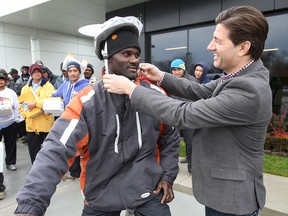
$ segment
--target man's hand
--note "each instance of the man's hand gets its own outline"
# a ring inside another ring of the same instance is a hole
[[[161,200],[161,204],[163,204],[171,202],[174,198],[174,193],[172,187],[170,183],[165,181],[160,181],[157,186],[157,187],[153,192],[153,194],[157,195],[158,194],[163,190],[163,195]]]
[[[163,75],[165,72],[160,71],[156,66],[148,63],[140,63],[138,73],[143,76],[150,81],[155,82],[159,82],[163,76]]]
[[[130,95],[133,90],[136,86],[136,84],[135,84],[127,78],[126,77],[113,74],[108,74],[103,76],[103,80],[104,86],[107,90],[109,92],[119,94],[123,94]]]
[[[28,102],[27,105],[29,109],[30,110],[31,110],[36,107],[36,102]]]

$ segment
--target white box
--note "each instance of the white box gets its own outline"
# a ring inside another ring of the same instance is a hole
[[[1,102],[0,105],[0,116],[7,116],[12,115],[12,108],[10,103],[9,102],[5,103],[6,102]]]
[[[64,109],[64,104],[61,98],[59,97],[54,97],[56,98],[51,98],[43,100],[43,111],[47,113],[49,113],[54,116],[59,116],[63,113]]]

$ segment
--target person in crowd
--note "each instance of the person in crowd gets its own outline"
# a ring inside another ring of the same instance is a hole
[[[54,84],[54,88],[57,90],[61,85],[63,82],[64,84],[64,82],[69,80],[68,74],[66,68],[63,68],[63,62],[61,62],[60,67],[60,69],[62,74],[63,75],[59,76],[58,77]]]
[[[18,74],[18,70],[14,68],[12,68],[9,73],[9,74],[12,78],[8,87],[16,92],[17,96],[19,96],[20,94],[19,87],[18,89],[17,80],[21,77]],[[21,120],[17,125],[17,136],[21,142],[26,143],[27,143],[26,135],[27,135],[25,127],[25,121]],[[19,95],[18,94],[19,92]]]
[[[16,92],[17,96],[20,96],[22,88],[27,84],[30,78],[29,71],[29,66],[27,65],[23,65],[20,70],[21,72],[20,78],[17,79],[15,87]],[[23,144],[27,144],[27,136],[26,125],[25,120],[19,123],[19,131],[18,135],[19,141],[23,143]]]
[[[64,107],[68,106],[67,105],[74,96],[81,90],[85,87],[89,85],[89,81],[81,77],[81,67],[79,63],[75,61],[72,61],[67,64],[67,66],[68,76],[69,80],[65,82],[60,86],[56,92],[52,94],[52,97],[60,97],[63,99],[64,103]]]
[[[1,68],[0,69],[0,73],[4,74],[6,77],[7,78],[5,82],[5,86],[9,88],[10,84],[11,80],[12,82],[12,78],[13,77],[9,76],[9,72],[8,74],[5,69]]]
[[[185,62],[181,59],[175,59],[171,62],[170,66],[170,70],[172,74],[180,78],[185,78],[191,81],[196,81],[197,83],[197,80],[192,75],[188,74],[188,72],[186,70]]]
[[[17,81],[20,77],[18,73],[18,70],[14,68],[10,68],[12,69],[10,70],[9,74],[12,78],[10,82],[9,88],[15,91],[16,92],[17,87],[16,83]]]
[[[88,80],[90,85],[92,83],[93,83],[97,81],[96,77],[92,74],[94,74],[94,68],[92,64],[88,63],[86,68],[84,72],[84,78]]]
[[[27,117],[24,106],[20,105],[20,110],[22,115],[25,119],[26,126],[28,147],[31,163],[33,163],[37,154],[40,150],[42,146],[41,146],[43,142],[54,123],[54,117],[47,114],[43,112],[33,117]],[[52,93],[55,91],[53,86],[42,74],[42,70],[41,65],[37,64],[32,64],[29,68],[29,72],[31,77],[30,81],[23,87],[21,92],[21,96],[30,92],[35,96],[35,101],[27,101],[27,106],[30,112],[36,107],[42,110],[42,100],[46,99],[51,97]]]
[[[37,60],[36,59],[35,64],[41,65],[39,66],[44,66],[44,64],[42,60]]]
[[[89,85],[89,84],[88,80],[81,77],[81,69],[80,64],[75,61],[74,61],[67,63],[67,69],[68,73],[69,81],[64,82],[55,93],[52,94],[52,97],[60,97],[63,99],[64,103],[64,108],[65,108],[72,98],[81,90],[85,87]],[[79,178],[81,173],[81,171],[80,156],[77,156],[74,160],[74,161],[73,165],[69,168],[70,175],[66,175],[63,179],[65,181],[75,180]]]
[[[211,81],[207,76],[207,75],[209,68],[207,63],[205,62],[201,62],[197,63],[194,67],[194,76],[201,84],[204,83],[204,84],[209,82]]]
[[[8,78],[6,74],[0,72],[0,102],[1,106],[0,115],[0,142],[4,136],[5,152],[6,152],[5,157],[6,168],[11,171],[15,171],[17,169],[16,164],[17,136],[15,136],[15,131],[17,131],[17,123],[23,119],[19,111],[19,105],[16,93],[11,89],[6,86],[6,82]]]
[[[4,176],[3,172],[0,172],[0,200],[2,200],[6,197],[6,193],[5,192],[6,188],[4,184]]]
[[[51,70],[47,67],[43,65],[42,67],[42,71],[43,77],[47,78],[50,83],[54,86],[55,83],[58,78],[58,76],[53,74]]]
[[[269,72],[260,59],[264,48],[269,28],[267,20],[260,11],[251,6],[235,6],[221,12],[216,18],[216,27],[212,39],[207,48],[214,53],[214,67],[224,70],[224,75],[220,78],[205,84],[200,84],[176,77],[161,71],[156,66],[146,63],[141,63],[139,73],[151,81],[156,83],[169,93],[190,99],[194,102],[184,102],[160,95],[136,85],[123,76],[107,75],[103,77],[104,86],[110,93],[127,94],[134,109],[145,113],[166,123],[177,127],[194,129],[193,137],[192,170],[193,193],[196,199],[205,206],[206,216],[258,215],[259,209],[263,208],[265,203],[265,187],[263,183],[263,165],[264,145],[267,127],[270,121],[272,112],[272,96],[269,84]]]
[[[20,79],[19,77],[17,81],[16,82],[16,86],[17,86],[16,90],[16,94],[19,96],[21,93],[22,88],[27,84],[29,79],[30,79],[29,70],[29,66],[25,65],[23,65],[20,70],[21,72]]]
[[[187,167],[188,173],[192,174],[191,173],[191,167],[192,147],[192,140],[193,130],[189,129],[179,129],[179,132],[181,136],[182,136],[184,140],[186,153],[186,157],[184,159],[180,160],[180,163],[188,163]],[[180,78],[184,78],[189,80],[191,81],[198,82],[198,80],[194,77],[187,73],[185,63],[182,59],[176,59],[172,61],[170,65],[170,70],[172,74]],[[186,100],[182,98],[174,95],[168,95],[170,96],[177,99],[182,100]]]
[[[158,120],[131,108],[128,97],[109,93],[105,89],[102,82],[96,82],[77,93],[66,107],[65,111],[55,123],[44,143],[44,147],[39,153],[27,177],[25,185],[20,189],[17,195],[18,206],[15,212],[16,215],[43,215],[58,184],[72,162],[74,157],[82,153],[82,171],[80,179],[80,183],[85,199],[82,216],[94,215],[119,216],[121,211],[127,208],[137,216],[171,216],[168,204],[174,197],[172,186],[178,172],[178,156],[179,134],[173,127],[163,124]],[[141,22],[136,17],[115,17],[102,24],[109,31],[102,31],[95,37],[97,57],[103,61],[101,50],[106,49],[105,59],[109,73],[115,73],[123,75],[134,81],[139,85],[151,89],[159,94],[165,94],[162,90],[145,80],[139,79],[136,72],[139,64],[140,47],[138,39],[142,26]],[[107,49],[103,48],[106,42]],[[114,19],[120,25],[115,24]]]

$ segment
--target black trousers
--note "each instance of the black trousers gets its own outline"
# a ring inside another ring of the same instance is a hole
[[[27,134],[26,129],[26,125],[25,120],[18,123],[18,129],[19,137],[26,136]]]
[[[170,207],[166,204],[161,204],[160,202],[163,194],[162,193],[140,206],[135,209],[134,214],[136,216],[171,216]],[[120,216],[121,211],[117,211],[111,212],[107,211],[107,212],[98,211],[86,205],[85,204],[82,214],[82,216]]]
[[[42,146],[42,144],[48,134],[48,132],[42,132],[38,133],[32,132],[27,132],[27,134],[28,148],[31,161],[32,165],[35,160],[37,154],[40,150]]]
[[[3,183],[4,183],[4,176],[2,172],[0,172],[0,192],[6,191],[5,190],[6,188]]]
[[[188,158],[188,163],[187,168],[189,172],[191,172],[191,168],[192,154],[192,140],[193,130],[187,129],[181,129],[181,133],[185,143],[186,155],[187,160]]]
[[[15,133],[17,130],[18,125],[17,124],[15,121],[14,123],[5,128],[1,129],[0,132],[0,140],[2,139],[2,135],[4,137],[4,141],[5,147],[6,155],[5,159],[6,165],[15,165],[16,163],[16,159],[17,147],[16,142],[17,144],[17,134]]]

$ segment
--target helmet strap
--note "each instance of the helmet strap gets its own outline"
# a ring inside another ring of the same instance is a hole
[[[105,74],[109,74],[108,67],[108,55],[107,44],[107,40],[104,45],[104,49],[101,50],[101,53],[103,57],[105,68]]]

